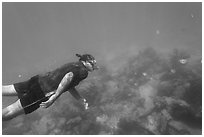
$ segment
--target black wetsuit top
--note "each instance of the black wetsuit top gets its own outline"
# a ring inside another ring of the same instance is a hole
[[[67,73],[72,72],[74,76],[73,76],[72,80],[67,89],[67,90],[76,86],[80,83],[79,82],[86,78],[88,76],[88,72],[83,63],[79,61],[79,62],[68,63],[53,71],[49,72],[48,72],[44,74],[39,75],[39,83],[41,88],[44,93],[47,93],[53,91],[57,89],[60,83],[63,78]]]

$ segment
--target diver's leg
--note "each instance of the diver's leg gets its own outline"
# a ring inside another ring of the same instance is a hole
[[[20,102],[20,100],[17,100],[16,102],[10,105],[2,110],[2,121],[5,121],[10,120],[15,117],[19,115],[24,114],[24,111],[22,106]]]
[[[17,96],[17,93],[14,87],[14,85],[4,85],[6,86],[2,86],[2,95],[5,96]]]

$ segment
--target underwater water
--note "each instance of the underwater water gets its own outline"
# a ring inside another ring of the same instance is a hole
[[[11,84],[24,81],[37,74],[46,72],[54,69],[68,62],[77,61],[76,53],[82,54],[89,53],[95,56],[100,69],[90,74],[88,78],[82,82],[77,88],[80,94],[86,98],[89,103],[90,107],[87,111],[83,110],[81,105],[68,93],[63,94],[52,106],[47,109],[39,109],[33,113],[28,115],[23,115],[6,122],[2,121],[2,135],[19,135],[23,134],[32,135],[52,134],[63,135],[123,135],[182,134],[202,134],[202,66],[201,62],[202,56],[202,10],[201,3],[3,3],[2,8],[2,81],[3,85]],[[2,105],[3,108],[17,100],[17,97],[6,97],[2,96]]]

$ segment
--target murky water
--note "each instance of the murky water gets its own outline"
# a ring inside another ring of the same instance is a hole
[[[202,10],[201,3],[3,3],[2,10],[2,81],[3,85],[19,82],[29,79],[31,76],[51,70],[68,62],[77,61],[77,57],[75,57],[75,53],[89,53],[95,56],[99,66],[105,66],[109,74],[114,75],[124,68],[130,58],[138,55],[139,51],[148,47],[152,47],[162,54],[170,53],[175,48],[182,49],[191,54],[191,59],[194,60],[200,59],[202,55]],[[3,122],[3,134],[48,134],[52,128],[38,129],[37,125],[41,123],[41,113],[46,115],[46,111],[41,110],[28,116],[21,116],[9,122]],[[4,107],[18,99],[14,98],[3,97],[2,106]],[[32,126],[28,129],[16,130],[24,126],[19,123],[28,122],[32,122]],[[45,123],[55,123],[49,117],[45,117]],[[89,76],[92,77],[99,75],[95,72]],[[142,94],[144,97],[148,96],[149,91]],[[51,134],[58,134],[61,132],[56,131]],[[63,119],[61,124],[58,128],[63,125]],[[142,87],[148,89],[148,87]],[[57,111],[55,109],[53,113]],[[103,133],[106,134],[105,130]],[[110,120],[111,118],[106,118]]]

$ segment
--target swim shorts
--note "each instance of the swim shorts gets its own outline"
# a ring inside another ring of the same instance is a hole
[[[21,104],[24,109],[25,114],[28,114],[34,111],[40,107],[41,102],[47,101],[49,99],[45,97],[45,95],[41,89],[41,88],[38,81],[38,74],[27,81],[14,84],[15,89],[18,94],[18,98],[20,99]]]

